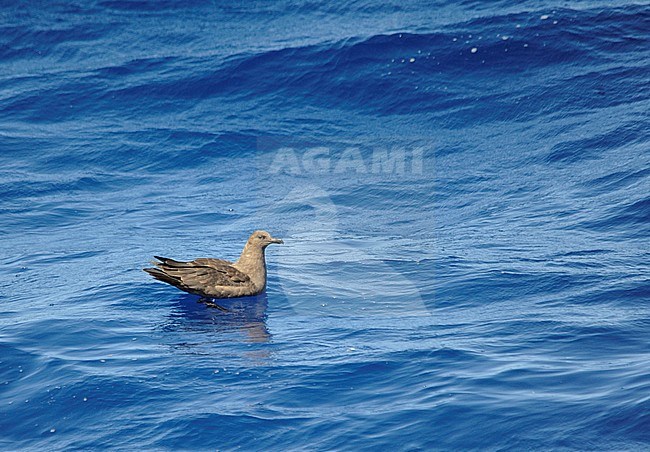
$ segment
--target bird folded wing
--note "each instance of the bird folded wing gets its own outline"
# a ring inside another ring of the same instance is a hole
[[[175,279],[189,290],[204,290],[208,287],[227,286],[242,286],[250,284],[250,279],[247,275],[233,267],[229,262],[217,259],[202,258],[187,262],[182,262],[156,256],[159,262],[155,265],[167,275]]]

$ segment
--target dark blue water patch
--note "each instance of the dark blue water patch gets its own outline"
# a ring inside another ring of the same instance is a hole
[[[172,292],[168,291],[161,291],[161,298],[166,295],[173,300],[168,320],[164,327],[165,330],[174,330],[184,327],[210,325],[209,328],[221,328],[225,331],[231,330],[243,332],[260,333],[260,340],[269,341],[268,332],[265,323],[267,318],[268,298],[266,294],[253,297],[244,297],[240,299],[226,299],[220,300],[204,299],[194,295],[186,294],[174,297]],[[256,328],[259,331],[251,331]]]
[[[82,431],[80,427],[89,424],[104,434],[93,437],[91,442],[95,448],[115,441],[114,435],[122,429],[107,428],[102,420],[118,419],[125,410],[143,400],[162,400],[172,396],[167,390],[159,389],[142,378],[124,377],[119,378],[97,377],[81,380],[68,377],[67,384],[62,384],[58,380],[32,393],[32,399],[18,400],[8,408],[3,410],[7,414],[11,413],[11,417],[3,416],[0,421],[7,432],[11,431],[8,436],[14,445],[36,443],[44,447],[52,442],[59,442],[56,433],[69,437],[64,443],[69,447],[88,446],[88,441],[75,434]],[[72,406],[80,416],[70,417],[68,411]],[[146,419],[146,413],[141,413],[142,418]],[[9,429],[7,423],[13,424]]]
[[[577,112],[599,108],[613,107],[626,104],[647,101],[648,97],[644,92],[638,92],[648,87],[647,79],[643,76],[644,68],[635,61],[628,67],[621,68],[617,67],[604,71],[594,71],[586,74],[576,73],[571,81],[574,86],[579,87],[584,94],[581,99],[568,93],[564,96],[558,96],[562,103],[566,107],[568,112]],[[562,82],[566,84],[566,80],[561,80],[555,85],[551,87],[541,95],[563,94]]]
[[[403,12],[409,10],[409,5],[402,4],[393,0],[378,4],[374,2],[366,1],[342,4],[334,4],[317,0],[313,0],[298,3],[290,1],[285,5],[289,5],[301,14],[309,15],[317,11],[324,14],[343,15],[353,14],[354,15],[362,15],[374,16],[382,13],[393,14]]]
[[[97,3],[100,7],[108,9],[113,9],[121,11],[133,11],[139,13],[145,12],[156,13],[163,11],[168,11],[181,10],[191,6],[209,5],[211,2],[198,0],[190,2],[182,2],[174,0],[165,0],[153,3],[146,0],[126,0],[122,1],[118,0],[105,0]]]
[[[74,229],[80,222],[86,221],[89,217],[90,212],[88,208],[68,204],[64,205],[54,202],[49,203],[40,204],[36,210],[19,210],[16,212],[12,212],[4,218],[0,223],[5,231],[22,225],[22,231],[49,230],[56,228],[70,228]]]
[[[623,215],[619,216],[620,221],[625,221],[633,223],[644,224],[650,223],[650,198],[646,198],[641,200],[634,202],[623,209]]]
[[[557,296],[561,296],[564,292],[573,290],[577,287],[588,287],[597,280],[597,276],[583,275],[578,276],[567,272],[538,272],[527,273],[519,271],[503,270],[490,270],[468,274],[464,271],[459,271],[456,277],[446,276],[444,280],[437,283],[435,288],[436,304],[441,307],[450,306],[497,303],[518,300],[524,303],[533,301],[543,295],[544,300]]]
[[[124,175],[100,174],[89,174],[70,173],[56,176],[44,175],[24,175],[20,181],[13,181],[0,185],[0,195],[6,199],[19,200],[48,197],[53,198],[58,195],[66,194],[66,195],[99,193],[114,190],[119,190],[134,183],[143,183],[142,178]],[[52,159],[47,164],[58,167],[56,160]]]
[[[109,191],[151,182],[147,175],[154,172],[161,173],[181,168],[196,168],[225,157],[246,157],[255,158],[257,137],[242,133],[220,133],[201,130],[156,128],[131,132],[113,132],[101,137],[89,137],[69,139],[62,137],[55,137],[50,141],[43,140],[43,144],[17,137],[8,138],[3,160],[11,167],[24,171],[28,162],[31,171],[45,172],[48,176],[27,177],[2,186],[9,194],[28,196],[30,192],[43,195],[57,190],[86,191]],[[79,179],[73,183],[69,179]]]
[[[554,26],[535,17],[524,21],[522,17],[495,16],[466,24],[466,29],[485,28],[485,37],[475,55],[471,50],[474,42],[466,43],[469,33],[458,35],[455,31],[423,34],[401,33],[265,52],[260,54],[235,56],[220,65],[205,56],[186,61],[167,58],[140,66],[143,59],[125,63],[120,73],[102,72],[70,82],[61,75],[61,82],[27,93],[16,96],[2,108],[6,115],[25,115],[33,121],[59,121],[90,115],[106,115],[108,110],[120,115],[149,114],[152,108],[178,111],[197,99],[225,96],[275,105],[287,99],[306,95],[317,105],[327,106],[356,105],[360,110],[386,114],[401,114],[436,111],[446,123],[456,127],[460,110],[468,110],[474,121],[525,119],[542,108],[556,108],[559,102],[576,107],[593,105],[599,94],[575,97],[572,91],[565,91],[566,79],[557,82],[535,96],[523,96],[514,103],[504,101],[503,90],[510,90],[517,65],[530,71],[534,64],[544,65],[596,58],[598,53],[585,48],[590,44],[576,41],[577,36],[593,40],[607,38],[576,32],[571,36],[562,36],[574,26],[560,11],[556,16],[572,25]],[[635,96],[642,100],[642,67],[604,75],[602,81],[587,79],[586,84],[613,89],[614,98],[608,93],[606,105],[614,105]],[[635,24],[639,18],[626,12],[619,14],[611,14],[600,21],[605,31],[627,21]],[[510,81],[500,86],[483,84],[482,71],[508,70],[504,76]],[[515,22],[525,22],[513,37],[497,32]],[[570,20],[584,23],[593,21],[592,11],[582,11]],[[142,73],[151,73],[150,80],[123,80],[124,71],[142,77]],[[169,67],[194,67],[193,71],[169,74]],[[611,79],[625,79],[626,83],[612,85]],[[629,32],[634,35],[636,29],[629,26]]]
[[[608,192],[633,186],[638,182],[646,180],[650,174],[650,167],[649,167],[638,170],[630,170],[610,172],[609,174],[584,182],[589,191],[593,190],[599,193]]]
[[[3,185],[15,178],[16,175],[23,173],[31,173],[37,170],[36,166],[39,162],[39,157],[44,158],[57,150],[61,148],[61,141],[54,138],[46,138],[15,135],[14,136],[2,134],[0,137],[0,146],[3,152],[0,155],[0,162],[2,165]]]
[[[632,280],[622,281],[609,287],[604,287],[597,291],[588,291],[580,295],[572,297],[568,300],[575,303],[612,306],[634,306],[644,302],[650,299],[650,281],[637,278]]]
[[[16,386],[15,382],[34,371],[36,365],[34,361],[34,354],[28,352],[15,347],[4,340],[0,347],[2,350],[2,358],[0,364],[0,390],[6,393],[10,386]]]
[[[567,253],[562,253],[562,256],[566,257],[581,256],[579,257],[586,256],[591,256],[595,254],[599,254],[608,253],[612,251],[613,250],[600,249],[597,249],[593,250],[589,250],[569,251],[565,252]]]
[[[638,238],[642,238],[647,236],[650,226],[650,199],[640,199],[640,200],[629,202],[624,205],[617,205],[610,208],[599,218],[582,222],[580,226],[590,230],[599,232],[610,231],[619,231],[628,236]]]
[[[254,448],[262,441],[267,441],[277,435],[278,430],[285,432],[276,443],[288,446],[299,439],[300,431],[304,431],[309,419],[298,414],[293,416],[289,415],[276,414],[271,411],[265,415],[254,415],[241,413],[205,413],[193,416],[189,419],[176,419],[172,421],[167,421],[158,427],[160,433],[158,438],[150,444],[155,447],[174,448],[204,448],[207,444],[199,438],[207,432],[212,438],[211,445],[218,448],[222,443],[239,442],[243,447]],[[241,438],[241,430],[251,430],[257,433]]]
[[[258,55],[234,57],[227,66],[198,78],[188,79],[184,82],[173,80],[156,88],[142,86],[151,94],[164,97],[230,95],[254,96],[259,100],[269,96],[281,96],[311,95],[316,103],[331,98],[337,105],[341,100],[352,101],[365,108],[371,108],[380,102],[382,107],[391,109],[381,113],[399,113],[402,109],[406,112],[448,110],[462,105],[462,100],[453,94],[457,84],[452,78],[476,78],[476,71],[468,71],[454,46],[458,46],[451,33],[418,35],[401,33],[392,35],[374,37],[359,42],[351,41],[332,44],[274,51]],[[515,60],[530,69],[531,62],[549,64],[549,56],[559,58],[558,61],[575,61],[580,56],[571,54],[559,56],[571,47],[566,45],[556,47],[542,55],[535,54],[537,38],[525,46],[520,42],[504,41],[496,37],[486,42],[484,59],[470,59],[465,62],[476,61],[477,68],[484,67],[489,56],[501,55],[499,64],[511,71]],[[497,96],[491,99],[482,94],[476,94],[484,98],[480,102],[486,106],[480,113],[490,113],[499,101]],[[639,84],[640,69],[633,69],[616,77],[637,77]],[[572,41],[555,35],[548,45],[553,47],[556,42]],[[535,37],[540,31],[533,27],[522,39]],[[260,77],[263,73],[282,74],[280,79]],[[430,76],[439,79],[440,86],[432,88]],[[576,50],[586,57],[595,53]],[[499,110],[501,115],[508,114],[502,106]],[[576,99],[567,98],[566,102],[574,104]],[[354,78],[346,72],[356,70]],[[378,92],[385,93],[380,99],[375,96]],[[418,94],[412,89],[416,86],[421,89]],[[584,21],[591,20],[586,11]],[[518,115],[523,113],[523,108],[517,108]],[[553,90],[563,89],[559,83]],[[447,93],[444,84],[452,88]],[[386,77],[389,71],[394,77]],[[495,27],[503,26],[496,22]]]
[[[628,146],[641,142],[648,138],[644,133],[648,130],[643,124],[635,122],[629,122],[620,126],[613,130],[597,135],[592,135],[586,138],[564,141],[554,145],[546,159],[548,163],[555,164],[560,163],[565,164],[569,164],[584,160],[589,160],[602,158],[603,153],[613,148]]]
[[[545,257],[542,261],[546,262],[551,261],[555,263],[559,266],[574,269],[608,269],[609,267],[605,261],[610,257],[615,255],[615,251],[611,249],[586,249],[582,250],[575,250],[554,254],[547,259]]]
[[[76,49],[80,44],[95,42],[103,38],[113,30],[119,24],[90,21],[78,23],[73,26],[64,25],[59,27],[44,23],[42,28],[37,26],[31,27],[24,24],[1,27],[2,33],[2,42],[0,42],[0,57],[6,61],[19,61],[23,58],[42,58],[56,52],[62,57],[69,58],[76,56]]]
[[[98,117],[106,106],[106,102],[102,102],[97,98],[105,96],[106,89],[91,81],[82,80],[71,80],[62,73],[59,77],[49,78],[37,88],[17,94],[4,102],[0,112],[5,118],[20,118],[37,123],[55,123],[73,119]]]
[[[28,256],[13,256],[3,261],[4,265],[20,266],[21,271],[25,271],[30,267],[37,267],[40,265],[46,265],[61,262],[68,262],[90,258],[104,254],[103,251],[94,250],[92,251],[86,251],[70,253],[35,253]]]
[[[120,77],[120,82],[127,86],[134,81],[129,78],[130,76],[136,79],[143,78],[147,75],[151,75],[155,76],[157,72],[163,72],[174,65],[177,61],[177,57],[168,56],[164,57],[140,58],[123,62],[122,64],[95,69],[95,73],[99,78],[103,78],[108,83],[114,81],[116,77]]]
[[[563,322],[552,326],[550,331],[535,331],[529,338],[529,343],[525,346],[532,349],[541,348],[558,357],[566,356],[568,352],[570,356],[587,358],[597,350],[602,359],[612,360],[642,346],[637,327],[626,323],[619,323],[613,322],[609,325],[600,326],[582,325]]]
[[[340,194],[332,195],[331,199],[337,206],[353,208],[358,207],[362,204],[372,209],[380,210],[385,207],[384,203],[389,199],[393,202],[399,200],[426,205],[432,201],[432,197],[422,193],[419,188],[422,182],[414,181],[410,185],[402,178],[396,175],[394,183],[386,181],[387,177],[383,176],[377,178],[385,180],[373,184],[361,183],[350,189],[345,190],[345,194]],[[355,196],[348,196],[351,192]]]
[[[603,435],[614,435],[626,438],[630,441],[632,447],[644,447],[650,440],[650,415],[648,415],[648,409],[650,409],[650,402],[646,399],[640,400],[634,399],[629,403],[620,405],[616,405],[607,410],[599,421],[598,425]],[[648,390],[650,384],[647,379],[643,389]],[[631,443],[635,441],[638,443]]]

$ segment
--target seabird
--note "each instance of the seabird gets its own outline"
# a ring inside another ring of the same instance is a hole
[[[234,263],[226,260],[210,258],[199,258],[188,262],[184,262],[158,256],[154,256],[159,262],[152,262],[157,268],[144,268],[143,270],[159,280],[172,285],[184,291],[207,298],[230,298],[257,295],[264,291],[266,286],[266,273],[265,250],[268,245],[285,243],[280,239],[274,238],[267,232],[259,230],[252,233],[247,242],[238,260]]]

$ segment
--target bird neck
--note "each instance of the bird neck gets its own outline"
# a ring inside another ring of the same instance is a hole
[[[266,276],[265,253],[263,248],[252,246],[247,243],[244,248],[239,258],[235,264],[235,267],[249,276],[252,282],[258,289],[262,290],[266,284]]]

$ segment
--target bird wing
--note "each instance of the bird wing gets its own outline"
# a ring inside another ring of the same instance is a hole
[[[225,265],[228,266],[233,266],[233,263],[229,261],[221,259],[209,258],[199,258],[192,261],[193,263],[210,267],[219,268]]]
[[[249,276],[235,268],[232,263],[224,260],[207,258],[202,258],[187,262],[178,261],[164,257],[154,256],[159,262],[154,262],[157,268],[152,271],[146,270],[154,277],[189,292],[203,294],[210,293],[210,289],[219,286],[237,287],[247,285],[251,283]]]

